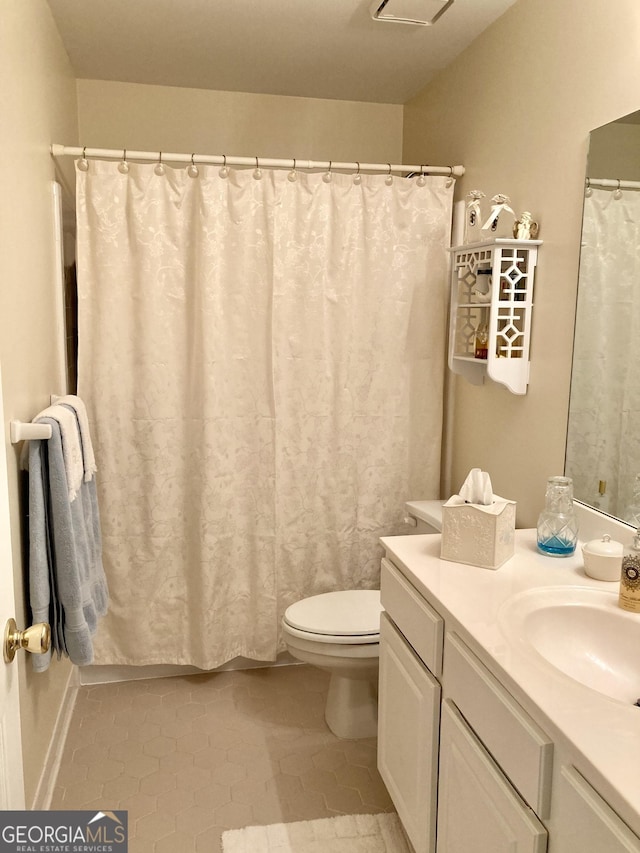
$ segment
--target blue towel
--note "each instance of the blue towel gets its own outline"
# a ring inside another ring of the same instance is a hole
[[[55,419],[44,417],[37,421],[51,425],[52,435],[49,440],[31,440],[29,447],[29,522],[30,557],[29,566],[29,594],[34,622],[49,621],[52,631],[52,649],[48,654],[32,656],[34,670],[41,671],[48,668],[53,650],[59,656],[67,655],[74,664],[85,665],[93,662],[93,637],[100,617],[106,613],[108,605],[108,591],[102,563],[101,536],[95,477],[82,484],[75,499],[70,502],[65,469],[59,423]]]

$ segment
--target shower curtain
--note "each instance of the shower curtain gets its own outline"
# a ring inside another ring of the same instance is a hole
[[[640,433],[637,426],[640,415],[640,353],[635,337],[640,325],[640,192],[625,189],[619,199],[613,190],[593,188],[585,198],[581,257],[566,462],[566,472],[573,478],[576,496],[590,503],[597,501],[599,480],[606,480],[608,501],[602,508],[621,518],[631,499],[636,475],[640,474]]]
[[[111,595],[110,610],[95,641],[96,664],[189,664],[208,670],[237,657],[272,661],[283,647],[278,626],[286,606],[302,597],[344,588],[374,588],[379,584],[380,536],[401,532],[404,500],[438,497],[447,273],[453,188],[445,178],[429,177],[424,187],[409,179],[363,176],[360,184],[345,174],[320,175],[266,170],[258,181],[251,170],[231,170],[225,179],[216,167],[200,167],[197,178],[167,166],[159,176],[152,165],[130,164],[129,174],[120,174],[115,163],[92,161],[88,172],[78,171],[79,393],[87,402],[96,442],[105,564]]]

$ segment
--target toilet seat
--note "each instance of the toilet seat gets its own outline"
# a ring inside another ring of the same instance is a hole
[[[283,628],[291,635],[316,642],[351,645],[356,644],[373,644],[379,642],[381,604],[379,590],[348,590],[317,595],[296,602],[288,607],[283,618]]]

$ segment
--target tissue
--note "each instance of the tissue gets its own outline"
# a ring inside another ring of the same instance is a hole
[[[443,506],[443,522],[441,544],[441,558],[484,568],[496,569],[512,556],[515,550],[515,521],[516,503],[493,494],[490,476],[476,467],[470,471],[458,494],[453,495]]]
[[[472,468],[459,491],[459,496],[467,503],[487,506],[493,504],[493,493],[491,481],[489,474],[478,468]]]

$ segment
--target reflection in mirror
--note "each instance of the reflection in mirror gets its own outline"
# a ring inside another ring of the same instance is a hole
[[[61,228],[63,280],[60,284],[63,288],[64,306],[65,360],[66,366],[66,393],[75,394],[77,389],[77,301],[76,254],[75,170],[70,158],[66,162],[61,159],[55,160],[56,180],[59,191],[61,222]]]
[[[574,480],[574,494],[577,499],[637,526],[640,522],[640,134],[640,111],[591,132],[586,180],[565,473]]]

